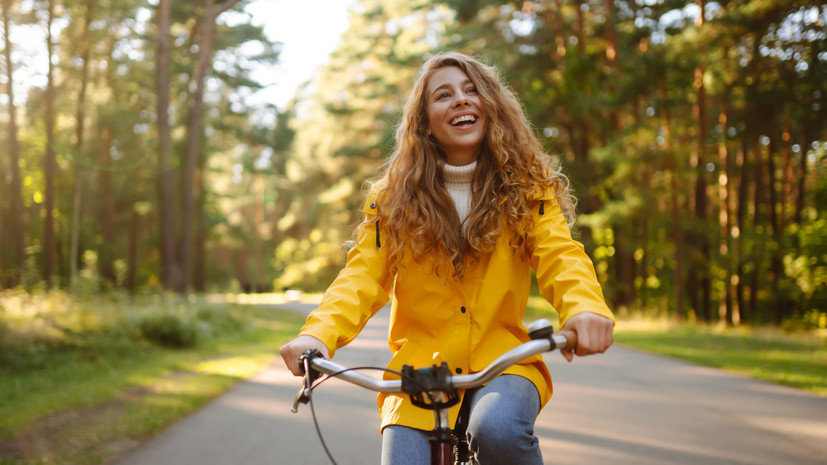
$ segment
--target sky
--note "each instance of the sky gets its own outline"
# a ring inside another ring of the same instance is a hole
[[[348,26],[348,8],[355,0],[255,0],[245,10],[253,16],[253,24],[264,27],[265,33],[269,39],[283,43],[279,66],[272,71],[272,78],[262,80],[275,83],[257,94],[259,98],[276,104],[281,110],[294,95],[297,87],[312,77],[315,70],[321,65],[325,64],[329,55],[337,46],[340,38]]]
[[[244,10],[252,15],[254,24],[262,27],[270,40],[284,43],[277,68],[263,70],[256,77],[270,86],[254,95],[259,103],[272,103],[283,109],[295,93],[296,87],[312,78],[314,71],[321,65],[325,64],[330,53],[335,50],[341,36],[348,28],[349,8],[356,0],[253,0]],[[15,52],[13,59],[18,65],[15,73],[16,105],[24,105],[28,87],[32,85],[44,88],[46,81],[47,60],[45,54],[45,41],[42,29],[36,26],[24,27],[11,28]],[[149,20],[149,12],[145,10],[139,19]],[[0,98],[0,103],[6,102],[4,93]],[[57,24],[58,31],[66,24]]]

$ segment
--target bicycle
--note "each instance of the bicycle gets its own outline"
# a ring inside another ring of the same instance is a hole
[[[335,377],[376,392],[407,394],[415,406],[435,412],[435,426],[431,433],[431,465],[474,465],[478,463],[469,451],[463,428],[467,423],[467,412],[461,412],[457,428],[452,428],[449,423],[449,408],[459,403],[459,390],[481,387],[501,374],[510,366],[534,355],[559,349],[575,350],[576,344],[576,333],[566,330],[556,333],[548,320],[540,319],[528,326],[530,340],[504,353],[480,372],[464,375],[452,375],[447,363],[418,369],[408,365],[404,365],[401,372],[377,367],[362,367],[348,368],[326,359],[316,350],[306,351],[300,359],[304,368],[303,385],[296,397],[291,411],[297,414],[299,404],[310,404],[315,426],[324,449],[332,463],[336,464],[321,435],[312,405],[312,391],[325,380]],[[388,371],[398,375],[401,379],[391,380],[377,379],[358,372],[367,369]]]

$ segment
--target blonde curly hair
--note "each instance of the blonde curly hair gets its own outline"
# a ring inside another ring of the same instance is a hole
[[[552,166],[513,91],[501,82],[496,69],[466,55],[455,52],[446,52],[433,57],[423,65],[404,106],[402,120],[396,131],[395,148],[381,173],[376,216],[368,215],[357,230],[357,235],[366,225],[378,223],[382,237],[382,247],[386,247],[391,272],[396,273],[406,252],[418,263],[430,255],[437,271],[448,259],[453,265],[455,278],[460,278],[465,271],[467,259],[478,260],[482,254],[491,251],[506,228],[513,233],[509,243],[515,254],[525,259],[533,237],[533,220],[530,209],[540,204],[538,199],[550,187],[570,225],[574,224],[576,200],[569,190],[569,182],[566,176]],[[452,199],[445,187],[443,172],[446,156],[434,138],[428,134],[428,120],[426,91],[429,79],[436,70],[450,66],[460,68],[473,82],[487,114],[487,131],[472,182],[472,204],[463,229]]]

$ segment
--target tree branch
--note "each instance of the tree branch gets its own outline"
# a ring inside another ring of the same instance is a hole
[[[240,2],[240,0],[230,0],[218,5],[216,11],[216,17],[222,13],[230,9]]]

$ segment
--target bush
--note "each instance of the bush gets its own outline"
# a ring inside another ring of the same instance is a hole
[[[827,329],[827,312],[816,310],[811,310],[799,317],[789,319],[783,322],[782,326],[785,331],[793,332],[794,331],[810,331],[818,329]]]
[[[214,335],[234,333],[244,329],[244,322],[242,317],[237,314],[232,307],[224,306],[210,306],[200,308],[195,312],[196,318],[199,324],[199,328],[210,335]]]
[[[199,341],[199,334],[197,322],[183,314],[171,311],[166,311],[144,315],[138,322],[138,327],[143,337],[148,340],[154,343],[165,347],[176,348],[184,348],[193,347],[197,345]]]
[[[243,315],[239,315],[233,307],[210,305],[189,310],[168,308],[140,316],[137,325],[142,337],[151,342],[165,347],[176,348],[184,348],[193,347],[208,338],[238,332],[244,329],[245,325]]]

